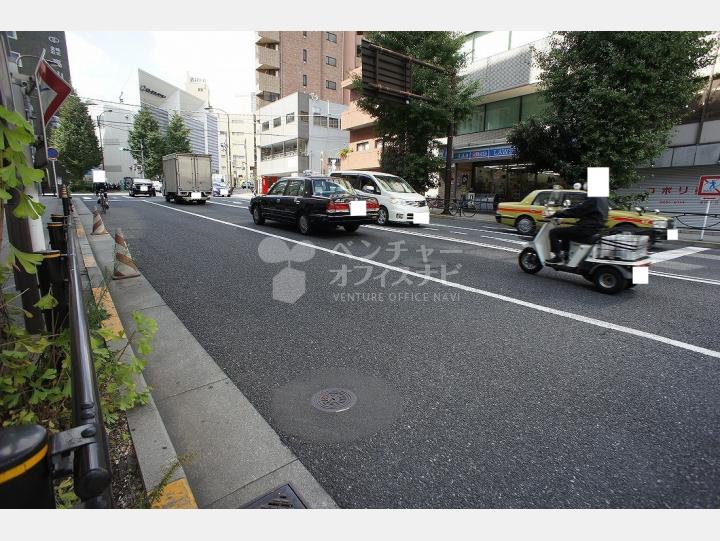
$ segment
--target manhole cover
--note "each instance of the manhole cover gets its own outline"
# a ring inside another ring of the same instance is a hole
[[[329,413],[333,413],[345,411],[351,408],[357,401],[356,395],[350,390],[339,388],[328,388],[320,391],[314,394],[311,400],[312,405],[321,411]]]

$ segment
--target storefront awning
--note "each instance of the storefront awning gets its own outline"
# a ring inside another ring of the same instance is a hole
[[[509,159],[514,157],[513,147],[508,145],[503,146],[487,147],[482,147],[458,149],[454,149],[453,154],[453,161],[472,161],[495,160],[504,158]],[[440,153],[443,158],[446,156],[446,149],[442,148]]]

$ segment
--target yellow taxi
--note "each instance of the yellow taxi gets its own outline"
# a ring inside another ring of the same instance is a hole
[[[522,234],[534,234],[539,224],[548,220],[542,215],[546,207],[561,209],[565,201],[570,201],[570,206],[579,205],[587,196],[586,191],[570,189],[544,189],[531,192],[519,202],[503,202],[497,206],[495,219],[499,223],[515,227]],[[651,235],[652,239],[667,238],[666,230],[675,226],[672,218],[661,215],[657,212],[647,213],[642,207],[634,211],[610,210],[606,226],[612,231],[648,231]],[[563,219],[563,223],[568,225],[574,223],[575,219]]]

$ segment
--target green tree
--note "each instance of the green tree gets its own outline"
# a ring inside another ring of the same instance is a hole
[[[186,126],[180,114],[174,113],[169,122],[167,132],[165,143],[165,153],[168,154],[179,152],[191,152],[191,146],[189,137],[190,131]]]
[[[660,154],[669,142],[671,128],[679,122],[687,107],[704,82],[697,72],[710,63],[713,44],[706,32],[557,32],[552,36],[550,49],[541,52],[536,51],[535,58],[542,71],[539,86],[548,105],[547,110],[537,118],[520,123],[512,131],[508,139],[516,149],[519,162],[533,162],[542,169],[553,169],[568,181],[586,180],[586,167],[601,166],[610,168],[612,189],[628,186],[638,180],[637,166],[652,160]]]
[[[152,178],[162,174],[162,158],[165,148],[165,140],[160,131],[159,124],[152,116],[148,110],[143,108],[135,116],[132,129],[129,134],[128,140],[130,147],[130,151],[135,161],[140,164],[144,163],[144,168],[143,175],[147,178]]]
[[[411,99],[409,104],[392,102],[369,95],[361,95],[357,101],[358,107],[376,118],[375,131],[383,140],[381,159],[382,170],[405,178],[414,188],[422,193],[434,184],[431,179],[444,167],[444,159],[434,152],[438,147],[435,139],[446,136],[449,119],[454,115],[457,120],[469,115],[475,104],[478,85],[458,76],[453,85],[451,74],[457,74],[465,64],[465,55],[460,51],[464,41],[462,34],[442,31],[422,32],[403,31],[399,32],[369,32],[366,37],[373,43],[444,68],[443,72],[420,66],[414,66],[412,76],[412,93],[424,96],[429,100]],[[353,83],[353,90],[361,92],[362,86],[359,79]]]
[[[60,109],[59,115],[60,123],[59,127],[52,132],[51,143],[60,153],[59,161],[73,180],[80,180],[87,171],[93,167],[98,166],[102,161],[102,154],[95,131],[93,122],[89,114],[87,106],[76,95],[70,94]]]

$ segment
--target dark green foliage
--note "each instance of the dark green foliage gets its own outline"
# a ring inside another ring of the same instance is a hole
[[[536,60],[542,70],[540,87],[549,106],[546,112],[538,118],[519,123],[508,138],[518,151],[518,161],[535,163],[537,169],[553,169],[569,181],[586,179],[586,167],[605,166],[610,168],[612,188],[627,186],[638,180],[636,169],[640,164],[649,162],[660,154],[668,143],[671,128],[677,124],[703,83],[697,72],[710,63],[712,43],[705,32],[556,32],[551,40],[551,48],[544,52],[536,52]]]
[[[143,164],[143,156],[145,169],[142,175],[146,178],[153,178],[162,174],[162,157],[165,152],[165,140],[160,131],[159,125],[147,109],[141,109],[135,116],[132,129],[130,132],[128,140],[130,147],[130,151],[135,161],[139,164]]]
[[[179,152],[191,152],[191,144],[189,138],[190,129],[186,127],[182,117],[176,113],[170,118],[168,126],[165,144],[165,153],[168,154]]]
[[[458,76],[454,90],[451,85],[450,73],[457,73],[464,65],[465,59],[461,49],[463,42],[462,34],[450,32],[369,32],[366,39],[378,45],[442,67],[448,72],[442,73],[426,67],[413,68],[412,92],[427,97],[430,101],[412,99],[409,104],[391,102],[366,95],[361,96],[357,101],[358,107],[377,118],[375,127],[377,135],[383,139],[383,149],[381,157],[381,167],[383,171],[403,177],[417,190],[422,193],[433,184],[431,178],[444,168],[444,159],[432,152],[438,148],[435,139],[446,136],[448,123],[453,114],[458,118],[463,118],[470,113],[476,101],[477,85],[468,83]],[[361,92],[360,80],[353,84],[354,91]]]
[[[71,177],[71,180],[81,180],[83,176],[88,170],[101,164],[102,160],[102,154],[94,128],[93,122],[89,114],[87,106],[74,94],[67,97],[59,111],[60,125],[53,133],[51,139],[51,144],[58,149],[60,155],[59,161]]]

